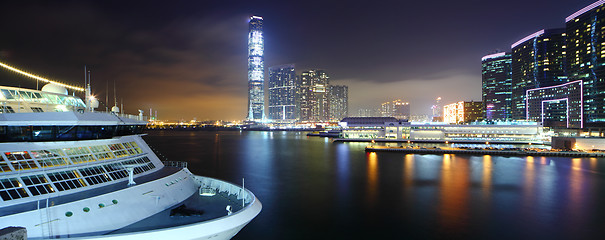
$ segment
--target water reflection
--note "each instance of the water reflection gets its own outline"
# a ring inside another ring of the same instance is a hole
[[[570,175],[569,180],[569,212],[575,213],[571,217],[579,217],[580,212],[578,210],[580,206],[581,202],[582,186],[583,183],[581,167],[582,163],[582,159],[578,158],[573,158],[571,161]]]
[[[375,206],[377,196],[378,188],[378,164],[377,153],[373,152],[369,152],[367,155],[367,192],[366,190],[367,195],[367,199],[370,206]]]
[[[458,231],[465,223],[459,219],[468,215],[469,195],[469,187],[470,171],[468,159],[456,159],[455,155],[451,154],[445,154],[443,157],[443,161],[441,174],[440,199],[440,222],[445,231]]]
[[[483,156],[482,173],[482,181],[483,197],[487,200],[489,200],[492,187],[492,157],[489,155],[485,155]]]
[[[302,239],[317,238],[318,232],[327,239],[386,238],[403,238],[402,232],[417,239],[452,238],[479,239],[502,238],[539,239],[586,239],[604,235],[602,209],[605,205],[600,201],[605,195],[604,159],[598,158],[571,159],[564,158],[445,155],[421,155],[389,153],[364,153],[365,143],[326,143],[325,139],[309,138],[299,133],[273,134],[258,132],[197,132],[193,135],[183,132],[158,133],[152,145],[158,147],[159,152],[174,154],[169,159],[190,159],[191,172],[237,182],[244,176],[248,187],[258,196],[264,207],[260,215],[239,233],[238,239],[289,239],[296,234]]]
[[[406,154],[404,158],[404,165],[403,180],[405,188],[408,189],[412,187],[413,186],[414,172],[414,155],[412,154]]]
[[[337,190],[340,191],[338,195],[344,197],[347,195],[346,192],[349,188],[349,184],[348,182],[350,171],[350,165],[349,161],[350,157],[349,155],[350,153],[348,145],[344,144],[338,144],[336,148],[336,160],[337,176],[338,186]]]
[[[526,156],[526,161],[524,175],[524,184],[523,182],[524,195],[523,193],[525,203],[528,207],[532,205],[534,200],[535,200],[534,196],[535,192],[535,166],[534,162],[535,160],[533,156]]]

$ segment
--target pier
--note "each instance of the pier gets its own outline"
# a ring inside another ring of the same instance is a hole
[[[407,147],[399,146],[401,147],[378,146],[367,146],[365,149],[366,152],[397,152],[413,154],[438,154],[436,155],[446,154],[481,155],[508,156],[537,156],[560,157],[605,157],[605,152],[599,151],[584,152],[576,151],[564,151],[542,150],[519,150],[497,149],[471,149],[449,148],[421,148]]]

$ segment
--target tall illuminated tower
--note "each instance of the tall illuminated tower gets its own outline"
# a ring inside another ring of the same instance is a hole
[[[265,119],[264,110],[264,51],[263,24],[263,18],[258,16],[251,16],[249,22],[248,45],[248,111],[247,120],[252,121],[261,121]]]

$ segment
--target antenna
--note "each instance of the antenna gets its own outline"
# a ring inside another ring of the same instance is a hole
[[[109,93],[108,86],[108,81],[106,81],[106,93],[105,91],[106,99],[105,104],[106,108],[106,112],[108,112],[108,103],[109,105],[108,98]]]
[[[116,87],[115,78],[114,80],[114,106],[118,107],[117,106],[117,98],[116,91]]]

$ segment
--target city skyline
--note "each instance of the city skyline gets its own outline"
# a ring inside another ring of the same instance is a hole
[[[0,60],[48,78],[81,85],[84,65],[89,65],[92,72],[93,90],[103,99],[108,88],[111,106],[113,80],[117,84],[118,99],[129,113],[154,108],[162,119],[213,119],[240,120],[246,118],[246,54],[247,20],[252,14],[265,18],[265,66],[295,63],[298,69],[323,69],[330,73],[332,84],[349,86],[349,112],[377,106],[388,99],[402,99],[412,104],[412,114],[429,114],[435,97],[442,96],[445,102],[481,100],[481,58],[499,48],[504,52],[514,42],[540,29],[564,27],[563,19],[595,1],[579,1],[552,4],[548,1],[527,2],[520,8],[521,1],[477,4],[473,1],[440,4],[395,2],[367,6],[353,2],[343,10],[335,3],[326,3],[316,9],[310,4],[294,2],[279,7],[275,4],[242,2],[238,5],[205,2],[203,8],[194,2],[184,2],[167,5],[152,1],[144,4],[113,2],[69,2],[47,3],[34,1],[27,3],[9,3],[2,11],[2,25],[9,34],[0,41]],[[2,83],[35,88],[35,81],[11,81],[15,75],[2,73]],[[310,13],[314,19],[302,18]]]

